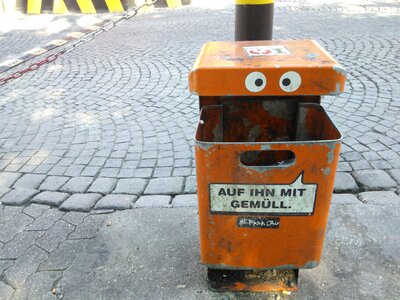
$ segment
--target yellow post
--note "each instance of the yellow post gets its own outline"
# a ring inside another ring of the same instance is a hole
[[[54,0],[53,9],[53,13],[60,14],[68,13],[68,10],[64,1],[65,0]]]
[[[177,8],[182,6],[181,0],[166,0],[167,4],[169,8]]]
[[[105,0],[110,13],[117,12],[123,12],[124,10],[123,6],[122,5],[120,0]]]
[[[94,6],[92,1],[90,0],[77,0],[78,5],[82,13],[87,14],[95,14],[96,12],[96,10]]]
[[[41,12],[42,0],[28,0],[27,3],[27,13],[30,14],[40,14]]]

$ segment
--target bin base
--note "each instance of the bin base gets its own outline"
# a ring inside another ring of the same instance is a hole
[[[269,270],[235,270],[213,269],[208,268],[208,283],[210,290],[218,292],[291,292],[297,290],[299,269],[287,270],[277,270],[273,269]]]

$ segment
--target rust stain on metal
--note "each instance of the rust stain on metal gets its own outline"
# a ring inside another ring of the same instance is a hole
[[[209,269],[208,273],[209,285],[211,290],[218,291],[258,292],[284,292],[288,294],[297,290],[298,278],[298,272],[294,270],[281,270],[277,269],[263,270],[244,270],[238,271]]]

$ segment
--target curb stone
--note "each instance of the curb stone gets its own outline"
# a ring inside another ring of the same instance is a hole
[[[146,195],[148,196],[143,196],[138,199],[134,204],[134,208],[139,208],[158,207],[171,207],[170,203],[171,201],[171,196],[161,195]]]
[[[17,188],[12,190],[3,196],[0,200],[2,204],[9,205],[16,205],[14,206],[22,205],[26,203],[34,196],[39,192],[38,190]]]
[[[396,187],[396,183],[385,171],[381,170],[361,170],[359,171],[354,171],[352,174],[357,182],[361,187],[362,189],[367,190],[375,190],[395,188]]]
[[[95,193],[91,194],[75,194],[70,197],[66,200],[60,205],[60,210],[88,212],[93,208],[98,200],[102,197],[101,194],[98,194]]]
[[[137,200],[137,196],[132,195],[120,194],[109,194],[99,200],[96,204],[94,209],[97,210],[109,209],[114,210],[114,209],[119,210],[123,210],[132,208],[133,203]]]

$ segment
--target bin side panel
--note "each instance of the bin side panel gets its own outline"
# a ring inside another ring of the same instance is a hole
[[[340,150],[340,141],[323,143],[293,144],[216,144],[212,146],[205,147],[200,143],[196,144],[197,176],[199,203],[200,237],[201,262],[213,268],[244,269],[289,268],[308,268],[316,266],[320,259],[334,181],[334,177]],[[297,182],[300,178],[305,187],[316,186],[313,212],[307,215],[287,215],[279,213],[272,216],[279,219],[279,228],[247,228],[238,226],[238,218],[271,217],[272,214],[257,213],[257,209],[252,213],[232,213],[210,212],[210,184],[233,184],[269,185],[281,188]],[[288,167],[251,167],[243,166],[239,160],[240,154],[246,151],[259,151],[262,150],[289,150],[296,154],[295,163]]]

